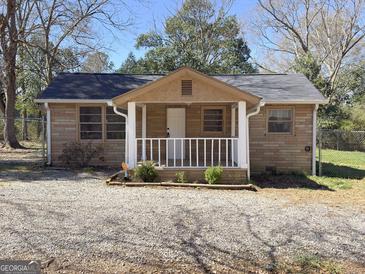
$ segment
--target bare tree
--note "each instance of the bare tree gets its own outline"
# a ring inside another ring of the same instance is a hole
[[[60,0],[0,0],[0,27],[1,65],[4,69],[0,79],[3,87],[0,93],[0,110],[6,118],[6,123],[4,133],[7,146],[16,148],[20,146],[16,138],[14,124],[16,92],[17,88],[16,75],[16,66],[18,62],[18,71],[22,71],[24,59],[21,58],[27,53],[27,57],[31,58],[36,71],[43,72],[40,76],[46,86],[50,83],[56,70],[62,67],[70,54],[69,48],[74,52],[79,52],[84,55],[88,49],[94,50],[102,45],[99,41],[93,26],[97,25],[105,27],[108,31],[124,29],[131,21],[115,14],[119,10],[129,10],[123,1],[103,0],[72,0],[68,1]],[[36,55],[32,55],[34,48],[43,53],[45,62],[39,62],[40,58]]]
[[[77,0],[73,1],[53,0],[46,0],[44,1],[36,1],[36,13],[40,23],[40,28],[38,32],[43,38],[43,43],[33,44],[28,41],[24,44],[28,49],[32,47],[37,47],[42,50],[45,54],[46,63],[44,64],[46,73],[45,80],[46,84],[50,83],[54,75],[54,67],[59,65],[57,58],[59,51],[65,43],[69,43],[73,44],[75,48],[81,49],[80,54],[84,55],[88,50],[93,51],[104,46],[99,42],[91,25],[96,22],[103,25],[108,31],[117,30],[124,30],[130,23],[130,19],[122,19],[114,14],[118,9],[125,8],[125,3],[122,1],[118,1],[118,4],[110,0]]]
[[[260,46],[275,55],[287,58],[289,66],[294,59],[309,53],[316,58],[317,62],[322,66],[322,73],[328,79],[329,91],[327,95],[331,98],[336,87],[338,79],[339,72],[349,61],[353,53],[360,48],[365,36],[365,24],[364,20],[365,6],[365,0],[258,0],[257,15],[253,21],[253,25],[256,32],[260,38]]]
[[[2,14],[0,14],[0,44],[4,63],[3,78],[3,86],[5,97],[5,110],[4,108],[5,118],[4,135],[5,145],[14,148],[20,148],[21,146],[17,140],[14,122],[15,116],[16,85],[16,60],[18,40],[18,35],[16,21],[16,4],[15,0],[7,0],[6,7],[6,11]]]

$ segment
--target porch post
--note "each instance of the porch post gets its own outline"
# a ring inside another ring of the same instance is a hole
[[[247,121],[246,112],[246,102],[244,101],[239,101],[238,104],[238,167],[243,168],[247,168],[247,156],[246,152],[247,148],[247,129],[246,125]]]
[[[146,138],[146,104],[143,104],[142,107],[142,138]],[[146,142],[144,139],[142,142],[142,160],[146,160]]]
[[[129,168],[134,168],[136,165],[136,103],[134,102],[128,102],[128,132],[127,130],[128,138],[128,162]]]

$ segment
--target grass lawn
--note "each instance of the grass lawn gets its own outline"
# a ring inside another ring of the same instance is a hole
[[[323,176],[297,175],[282,175],[272,176],[268,175],[255,177],[253,179],[255,184],[260,187],[268,195],[277,195],[280,193],[285,195],[296,202],[309,202],[315,200],[326,203],[330,203],[337,206],[353,205],[361,208],[365,210],[365,152],[354,152],[331,150],[322,150],[322,172]]]

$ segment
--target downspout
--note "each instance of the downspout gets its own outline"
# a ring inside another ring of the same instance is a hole
[[[128,131],[129,133],[128,126],[128,122],[127,115],[119,111],[118,111],[117,107],[112,105],[113,104],[108,102],[108,106],[109,105],[113,106],[113,110],[116,114],[121,116],[125,118],[125,136],[125,162],[128,163]]]
[[[51,165],[52,160],[51,157],[51,121],[51,111],[48,103],[46,103],[44,104],[46,111],[46,116],[47,124],[46,128],[47,134],[47,164],[50,165]]]
[[[316,141],[317,135],[316,137],[317,121],[317,111],[319,106],[320,105],[316,104],[313,110],[312,130],[312,175],[315,176],[316,174]]]
[[[251,113],[250,110],[246,116],[246,130],[247,134],[246,143],[246,150],[247,168],[247,179],[250,180],[250,160],[249,141],[249,118],[252,116],[256,115],[260,112],[261,106],[262,108],[265,104],[266,103],[261,101],[253,108]]]

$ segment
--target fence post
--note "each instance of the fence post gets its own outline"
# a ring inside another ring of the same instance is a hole
[[[321,156],[322,148],[322,131],[323,130],[319,129],[319,134],[318,134],[319,139],[318,142],[319,140],[318,146],[319,154],[318,152],[319,157],[318,164],[319,162],[318,175],[321,176],[322,176],[322,154]]]
[[[336,145],[338,151],[339,149],[339,137],[340,133],[337,129],[336,132]]]

